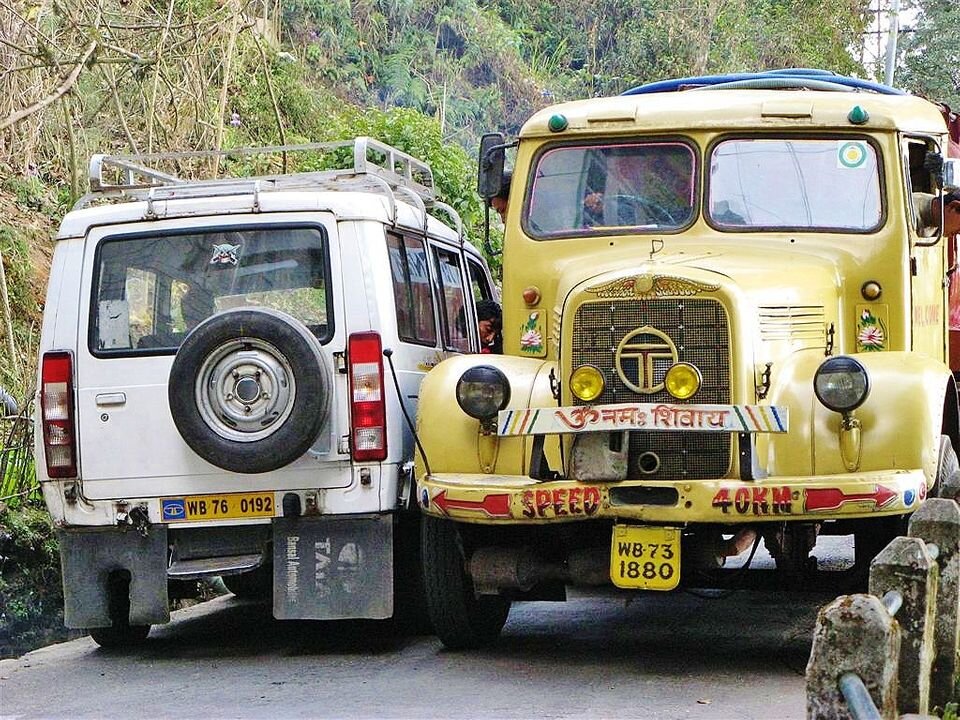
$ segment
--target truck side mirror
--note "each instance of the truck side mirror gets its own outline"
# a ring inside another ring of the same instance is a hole
[[[948,158],[943,161],[942,172],[942,186],[944,191],[949,192],[960,191],[960,159],[954,158]]]
[[[502,133],[487,133],[481,137],[479,153],[478,172],[478,194],[487,200],[496,196],[501,191],[505,161],[505,139]]]

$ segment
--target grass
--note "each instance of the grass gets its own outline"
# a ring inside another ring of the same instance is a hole
[[[37,483],[33,453],[33,425],[29,406],[18,415],[0,418],[0,440],[2,444],[0,451],[0,501],[11,507],[17,507],[22,503],[34,500],[39,501],[41,496]]]

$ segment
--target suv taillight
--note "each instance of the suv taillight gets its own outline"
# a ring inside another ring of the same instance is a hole
[[[383,461],[387,455],[386,414],[381,340],[379,334],[373,332],[351,333],[348,342],[348,355],[351,401],[351,452],[354,461]]]
[[[43,354],[41,373],[41,409],[43,438],[48,476],[52,478],[71,478],[77,475],[72,369],[72,359],[70,354],[65,352],[52,352]]]

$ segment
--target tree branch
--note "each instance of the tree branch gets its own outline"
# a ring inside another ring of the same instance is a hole
[[[9,47],[19,52],[23,55],[30,56],[35,56],[34,52],[14,43],[13,42],[2,37],[0,37],[0,43]]]
[[[281,145],[287,145],[285,130],[272,82],[271,71],[266,55],[259,37],[255,31],[252,35],[255,44],[260,56],[263,73],[278,130],[279,139]],[[285,151],[283,154],[283,172],[287,172],[287,155]]]
[[[238,34],[241,26],[239,11],[233,18],[233,22],[228,39],[228,46],[224,66],[223,75],[218,106],[219,110],[217,130],[215,141],[215,150],[221,150],[224,131],[225,114],[234,53]],[[215,178],[219,173],[220,156],[216,155],[213,159],[213,174]]]
[[[92,40],[87,47],[82,57],[61,85],[50,95],[26,108],[13,113],[0,122],[0,131],[9,127],[50,105],[70,90],[76,82],[85,64],[93,54],[97,46],[97,40]]]
[[[147,134],[147,153],[153,152],[153,147],[154,121],[158,120],[155,107],[163,55],[165,45],[172,21],[174,6],[174,0],[170,0],[168,6],[165,26],[156,49],[156,57],[157,59],[153,81],[152,92],[148,100],[148,106],[147,111],[148,115]]]
[[[139,149],[128,125],[122,104],[117,91],[117,80],[112,68],[102,67],[101,71],[105,78],[122,128],[126,137],[129,147],[134,154],[139,154]]]

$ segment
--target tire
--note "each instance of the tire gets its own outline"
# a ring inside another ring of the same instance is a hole
[[[398,520],[394,527],[394,614],[391,621],[394,629],[399,635],[417,636],[434,634],[427,607],[420,543],[422,517],[417,512],[401,511],[398,515]]]
[[[184,340],[172,364],[168,386],[168,399],[173,420],[182,438],[198,456],[218,467],[237,473],[264,473],[286,466],[306,453],[322,430],[329,412],[331,375],[317,340],[302,323],[287,315],[270,309],[241,308],[213,315],[194,329]]]
[[[465,569],[465,557],[459,532],[453,522],[424,515],[421,530],[421,550],[423,559],[424,585],[428,614],[438,638],[448,649],[473,649],[492,643],[499,635],[506,621],[510,607],[510,600],[499,596],[476,596],[472,583]]]
[[[139,646],[145,643],[151,629],[151,625],[130,625],[125,621],[116,623],[110,627],[89,629],[89,634],[98,645],[106,649],[125,649]]]
[[[230,592],[240,599],[263,601],[271,599],[273,590],[273,576],[272,567],[266,566],[260,566],[254,570],[240,574],[221,576],[224,584]]]
[[[883,550],[892,539],[908,532],[909,515],[882,518],[871,522],[869,530],[863,530],[855,535],[855,552],[858,575],[866,578],[869,573],[869,565],[873,558]],[[960,496],[960,461],[948,435],[941,435],[936,476],[933,486],[928,491],[929,497],[946,497],[955,499]]]
[[[949,436],[941,434],[937,472],[935,482],[930,491],[930,496],[952,499],[960,501],[960,461]]]

